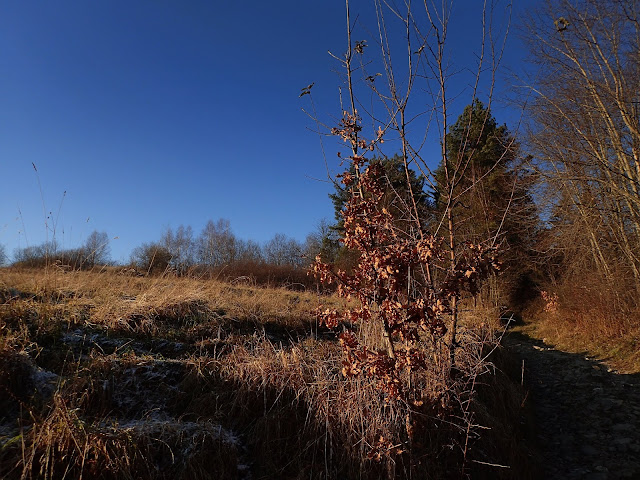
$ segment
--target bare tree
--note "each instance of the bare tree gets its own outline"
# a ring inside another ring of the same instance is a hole
[[[265,261],[270,264],[278,266],[282,266],[286,265],[294,267],[302,267],[303,263],[303,248],[301,244],[294,239],[280,233],[278,233],[270,240],[265,244],[263,249],[264,253]]]
[[[212,267],[217,267],[235,262],[236,256],[236,239],[231,229],[229,220],[224,219],[220,219],[216,222],[208,221],[200,235],[196,241],[196,247],[198,262],[201,265]]]
[[[180,225],[175,232],[169,227],[162,236],[160,243],[170,252],[172,257],[171,264],[179,274],[184,274],[190,267],[194,265],[195,259],[195,243],[193,238],[193,234],[191,226]]]
[[[131,263],[148,274],[163,274],[168,271],[171,261],[171,254],[166,247],[158,243],[145,243],[133,249],[131,256]]]
[[[237,249],[236,259],[238,262],[261,263],[265,260],[260,245],[256,242],[252,240],[246,240],[238,239],[236,242],[236,251]]]
[[[93,231],[86,240],[82,249],[84,253],[84,261],[87,266],[91,267],[97,265],[103,265],[109,262],[110,253],[109,238],[106,232]]]
[[[634,283],[635,299],[640,293],[640,160],[640,130],[638,110],[640,97],[640,3],[636,0],[557,0],[548,3],[546,9],[530,19],[528,29],[532,58],[539,66],[538,80],[528,86],[534,94],[531,110],[532,126],[529,139],[538,160],[536,165],[550,193],[555,230],[547,245],[553,256],[561,252],[579,263],[590,258],[590,264],[583,272],[594,270],[611,285],[619,283],[621,274],[627,273]]]
[[[337,234],[334,229],[330,226],[325,218],[318,223],[316,230],[307,235],[303,248],[303,255],[305,263],[310,263],[319,255],[327,261],[334,261],[338,248]]]

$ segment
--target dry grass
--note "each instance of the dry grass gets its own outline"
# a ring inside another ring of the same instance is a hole
[[[135,314],[152,314],[156,310],[194,301],[205,301],[212,310],[222,309],[235,318],[254,320],[296,320],[309,317],[309,311],[319,304],[318,295],[307,292],[294,292],[284,289],[267,289],[212,280],[203,280],[191,278],[161,277],[144,278],[115,273],[99,273],[76,271],[65,273],[52,269],[48,271],[3,269],[0,278],[0,289],[5,301],[12,297],[31,298],[37,301],[46,299],[54,303],[63,302],[70,307],[91,307],[90,321],[113,328],[119,320]]]
[[[423,411],[423,431],[413,441],[411,454],[383,455],[381,462],[367,458],[382,437],[399,445],[408,442],[403,436],[407,406],[389,404],[371,380],[345,381],[341,374],[342,355],[334,333],[319,328],[311,312],[321,303],[340,307],[338,298],[282,289],[273,289],[202,279],[169,277],[141,278],[114,271],[86,272],[2,269],[0,273],[0,448],[0,478],[247,478],[249,469],[253,478],[460,478],[465,448],[467,452],[466,472],[473,472],[471,459],[488,459],[486,451],[499,452],[499,435],[482,449],[462,426],[478,412],[490,420],[486,402],[476,395],[473,382],[491,384],[492,373],[487,368],[459,381],[460,404],[444,408],[432,397],[433,409]],[[469,371],[481,359],[493,333],[488,323],[481,327],[471,314],[464,335]],[[426,398],[440,390],[440,386],[430,386],[428,376],[422,380]],[[475,477],[493,478],[493,472]]]
[[[570,352],[587,354],[600,360],[614,369],[624,373],[640,373],[640,311],[616,295],[616,288],[598,285],[575,287],[568,285],[559,287],[545,294],[529,306],[523,315],[527,322],[521,329],[525,333],[563,350]]]

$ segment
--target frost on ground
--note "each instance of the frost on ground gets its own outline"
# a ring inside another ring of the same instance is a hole
[[[246,464],[246,449],[237,434],[212,421],[195,422],[172,420],[139,419],[141,420],[132,420],[125,423],[115,423],[104,426],[104,432],[109,433],[122,434],[138,438],[148,438],[165,445],[169,451],[169,456],[165,458],[175,467],[185,465],[192,459],[201,454],[202,450],[211,452],[211,443],[217,452],[222,452],[227,459],[233,459],[237,464],[238,478],[248,480],[250,479],[250,466]],[[216,455],[212,455],[212,461]]]
[[[37,365],[44,360],[25,350],[12,354],[13,382],[19,378],[22,391],[20,398],[8,399],[9,407],[0,412],[0,458],[10,466],[13,462],[8,458],[15,454],[16,460],[30,453],[22,445],[22,438],[32,433],[40,438],[51,433],[54,420],[61,410],[70,409],[70,417],[79,422],[69,434],[75,443],[83,435],[101,439],[105,445],[123,443],[129,445],[145,459],[154,478],[164,478],[168,475],[190,472],[196,477],[208,478],[209,474],[222,478],[251,479],[251,462],[240,436],[231,428],[223,425],[210,415],[184,417],[182,399],[194,397],[189,387],[201,388],[190,373],[191,359],[187,358],[166,358],[156,352],[159,344],[167,351],[178,352],[183,350],[183,343],[162,339],[135,339],[77,328],[60,334],[54,345],[66,352],[61,374],[57,374]],[[32,426],[20,418],[25,405],[42,406],[45,417],[38,420],[40,415],[34,410],[32,414],[43,426]],[[20,478],[20,472],[9,468],[8,472],[0,469],[0,478]],[[53,356],[53,349],[48,347],[39,351],[45,356]],[[36,460],[42,454],[33,449],[32,456]],[[65,450],[70,446],[59,446]]]

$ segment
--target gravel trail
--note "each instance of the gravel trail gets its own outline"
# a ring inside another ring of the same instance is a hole
[[[640,374],[628,375],[617,373],[601,363],[584,355],[568,353],[556,350],[540,341],[514,331],[507,336],[505,343],[524,364],[523,377],[529,391],[529,401],[533,406],[536,428],[536,443],[541,456],[541,468],[544,479],[591,480],[640,479]]]

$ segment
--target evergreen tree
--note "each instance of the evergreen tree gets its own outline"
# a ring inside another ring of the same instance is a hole
[[[430,198],[424,187],[425,177],[421,175],[417,175],[415,171],[408,169],[410,190],[407,181],[407,175],[402,156],[397,154],[392,157],[375,157],[370,161],[370,165],[381,164],[384,170],[387,189],[382,206],[388,209],[396,219],[401,220],[407,211],[413,211],[412,205],[414,200],[421,219],[426,219],[431,208]],[[351,195],[348,189],[336,184],[336,192],[329,196],[333,203],[335,211],[336,224],[333,228],[341,233],[343,226],[342,211]],[[355,168],[351,166],[349,173],[355,174]],[[413,193],[413,200],[410,198]]]
[[[411,229],[414,224],[407,216],[410,211],[412,215],[415,210],[412,204],[415,202],[420,220],[424,224],[428,223],[429,216],[433,213],[431,198],[425,190],[425,177],[417,174],[412,169],[408,169],[409,183],[407,179],[407,174],[402,156],[397,154],[391,157],[373,157],[369,163],[371,165],[379,164],[383,167],[386,192],[381,202],[381,208],[386,208],[392,215],[398,225],[402,228]],[[330,227],[330,231],[323,240],[323,260],[334,262],[344,270],[349,271],[357,263],[359,254],[342,246],[339,240],[344,235],[342,212],[351,195],[349,189],[336,184],[336,192],[329,196],[334,205],[336,222],[334,226]],[[355,176],[355,168],[352,164],[348,173]]]
[[[539,223],[536,208],[531,194],[532,178],[520,166],[518,161],[521,157],[518,144],[505,125],[498,125],[489,108],[484,106],[478,99],[467,106],[446,135],[448,171],[450,181],[446,183],[446,172],[442,163],[435,172],[436,188],[434,194],[437,212],[444,212],[447,205],[452,205],[454,237],[474,243],[500,243],[503,248],[504,279],[512,296],[521,297],[525,295],[522,288],[531,283],[531,272],[525,265],[530,264]],[[449,228],[448,222],[440,222],[441,214],[432,228]],[[512,298],[514,304],[522,299]]]

